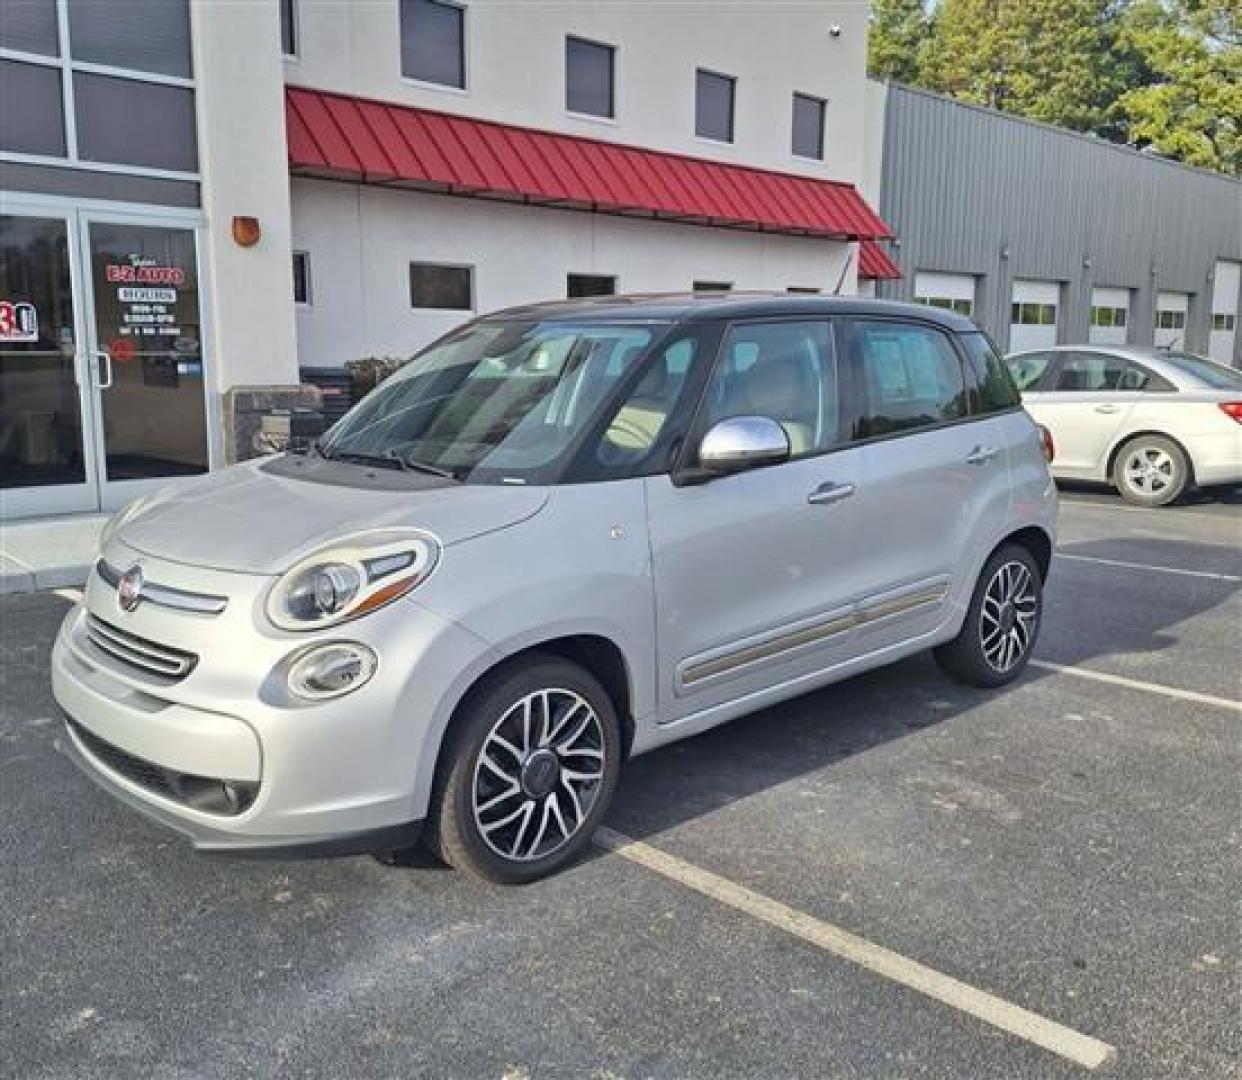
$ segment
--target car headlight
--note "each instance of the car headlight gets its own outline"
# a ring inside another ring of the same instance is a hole
[[[387,530],[344,540],[304,558],[285,573],[272,588],[266,604],[269,619],[279,628],[296,631],[320,629],[362,616],[405,595],[428,578],[439,557],[439,545],[430,535],[414,530]]]

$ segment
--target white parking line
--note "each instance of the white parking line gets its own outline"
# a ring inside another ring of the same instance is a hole
[[[53,591],[56,595],[75,604],[79,602],[83,599],[83,593],[81,590],[72,588],[53,589]]]
[[[1224,698],[1169,686],[1137,680],[1091,669],[1031,659],[1028,666],[1062,674],[1066,674],[1126,688],[1242,713],[1242,701]]]
[[[598,845],[650,870],[865,969],[990,1024],[1017,1037],[1041,1047],[1087,1069],[1096,1070],[1115,1058],[1114,1047],[969,985],[642,842],[605,828],[595,834]]]
[[[1122,568],[1234,582],[1242,582],[1242,576],[1141,563],[1071,554],[1057,551],[1054,556],[1058,559],[1093,563]]]
[[[1059,501],[1062,508],[1070,506],[1114,512],[1157,515],[1163,520],[1170,522],[1190,518],[1222,522],[1237,521],[1228,515],[1221,515],[1171,508],[1149,508],[1084,501],[1062,497]]]

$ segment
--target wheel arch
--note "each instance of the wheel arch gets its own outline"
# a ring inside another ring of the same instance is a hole
[[[1143,428],[1138,430],[1128,432],[1117,439],[1108,454],[1104,473],[1107,484],[1114,485],[1113,474],[1116,461],[1127,445],[1139,438],[1149,436],[1163,438],[1176,445],[1185,458],[1189,472],[1187,488],[1195,485],[1195,470],[1194,461],[1189,451],[1182,441],[1170,433],[1152,428]]]
[[[992,549],[984,561],[985,566],[992,555],[1004,545],[1012,543],[1024,547],[1035,560],[1039,568],[1041,580],[1046,582],[1050,568],[1053,549],[1053,541],[1051,536],[1043,527],[1032,525],[1013,531],[1000,540]]]

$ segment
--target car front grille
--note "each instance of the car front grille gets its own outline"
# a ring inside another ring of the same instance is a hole
[[[231,781],[177,772],[133,755],[100,738],[71,718],[67,718],[68,726],[90,755],[112,771],[148,791],[199,811],[226,816],[235,816],[242,813],[252,805],[261,786],[256,782]]]
[[[92,614],[88,614],[86,622],[86,636],[96,648],[129,666],[166,680],[176,681],[185,678],[197,664],[198,658],[196,654],[154,642],[122,629]]]

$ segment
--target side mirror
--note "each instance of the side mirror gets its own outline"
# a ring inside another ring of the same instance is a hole
[[[709,473],[722,475],[786,461],[791,453],[789,438],[781,425],[769,418],[760,416],[740,416],[721,420],[710,428],[704,436],[699,447],[699,467]]]

